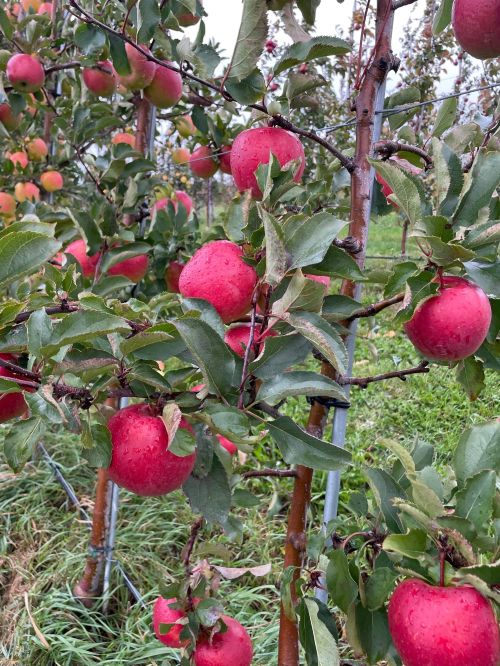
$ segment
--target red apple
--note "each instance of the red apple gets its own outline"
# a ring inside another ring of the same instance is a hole
[[[16,208],[16,202],[13,196],[9,194],[4,192],[0,192],[0,216],[8,218],[14,217]]]
[[[110,267],[106,272],[110,275],[121,275],[126,277],[136,283],[143,279],[147,272],[149,262],[148,255],[144,254],[133,257],[117,263]]]
[[[26,93],[38,91],[43,86],[45,79],[44,69],[36,57],[26,54],[16,54],[9,59],[6,70],[8,80],[15,90]]]
[[[174,293],[179,293],[179,279],[182,272],[184,268],[185,264],[176,260],[172,260],[167,266],[165,272],[165,282],[167,287],[167,291]]]
[[[211,639],[204,637],[198,642],[194,653],[194,662],[195,666],[251,666],[253,655],[252,642],[245,628],[236,620],[223,614],[222,619],[227,627],[227,631],[216,633]]]
[[[216,160],[214,159],[212,151],[208,146],[201,146],[194,151],[190,157],[189,164],[191,171],[197,176],[204,178],[209,178],[217,172],[219,166]]]
[[[180,634],[186,625],[176,622],[186,616],[186,612],[178,608],[171,608],[171,605],[177,604],[177,598],[166,599],[160,596],[156,601],[153,608],[153,626],[156,637],[164,644],[172,648],[180,648],[185,647],[190,643],[189,639],[181,640]],[[160,633],[160,624],[170,624],[174,625],[165,633]],[[200,601],[196,597],[194,600],[195,605]]]
[[[178,22],[180,26],[184,27],[188,27],[197,24],[200,20],[200,16],[197,16],[191,13],[186,13],[186,12],[176,16]],[[200,0],[200,4],[202,4],[201,0]]]
[[[126,42],[125,47],[127,56],[131,69],[131,73],[123,76],[118,77],[121,84],[126,88],[130,90],[134,90],[143,89],[151,83],[154,77],[157,67],[156,63],[149,60],[145,55],[130,44]],[[141,45],[141,48],[150,55],[152,54],[147,47]]]
[[[46,143],[43,139],[39,138],[35,138],[28,142],[27,147],[26,145],[28,155],[30,159],[36,161],[40,161],[44,160],[47,156],[49,151]]]
[[[62,175],[58,171],[54,170],[50,170],[45,172],[41,174],[40,179],[43,188],[48,192],[53,192],[61,190],[63,188],[64,182]]]
[[[413,175],[418,176],[422,171],[422,170],[404,159],[400,158],[397,156],[393,156],[387,162],[397,165],[403,170]],[[376,173],[376,180],[381,186],[382,192],[387,199],[389,204],[390,204],[399,210],[399,206],[390,200],[389,199],[390,195],[393,194],[393,190],[386,181],[380,174]]]
[[[174,122],[176,129],[180,135],[184,138],[188,138],[196,133],[196,128],[191,118],[188,114],[176,119],[175,118]]]
[[[24,151],[19,151],[12,153],[7,153],[7,158],[13,163],[15,167],[19,167],[24,170],[27,166],[29,161],[28,156]]]
[[[50,2],[45,2],[40,5],[40,6],[37,13],[41,15],[42,14],[48,14],[51,18],[53,14],[53,4]]]
[[[185,297],[205,299],[212,304],[225,323],[232,322],[248,312],[251,306],[252,296],[257,283],[257,275],[253,267],[245,263],[242,258],[243,254],[242,248],[228,240],[209,242],[196,251],[183,270],[179,282],[180,293]]]
[[[172,159],[173,163],[178,164],[188,164],[191,154],[189,150],[183,147],[175,149],[172,153]]]
[[[119,132],[114,135],[111,140],[111,143],[115,145],[122,143],[126,143],[135,149],[135,137],[131,134],[127,132]]]
[[[13,418],[23,416],[27,410],[27,405],[22,392],[14,392],[12,393],[0,393],[0,423],[3,423]],[[0,377],[7,379],[16,377],[16,374],[4,367],[0,366]],[[5,354],[1,353],[0,358],[3,360],[16,363],[16,358],[9,354]]]
[[[324,285],[325,289],[325,294],[327,294],[329,290],[331,283],[331,278],[328,276],[306,274],[303,276],[308,279],[312,280]]]
[[[497,58],[500,54],[500,3],[496,0],[455,0],[453,6],[452,23],[456,38],[462,48],[473,57],[480,59]]]
[[[110,420],[108,424],[112,439],[112,459],[108,472],[110,478],[119,485],[139,495],[146,496],[157,496],[167,494],[180,487],[188,478],[193,468],[196,456],[193,454],[183,457],[176,456],[168,450],[169,439],[165,425],[161,418],[155,415],[150,406],[144,403],[129,406],[118,411]],[[192,431],[188,423],[182,420],[180,427]]]
[[[227,330],[224,339],[227,345],[239,356],[243,358],[249,341],[251,326],[245,323],[233,326]],[[277,333],[272,330],[266,330],[263,335],[259,335],[258,331],[254,331],[254,343],[260,347],[263,340],[268,337],[274,337]]]
[[[15,185],[14,192],[15,197],[17,201],[21,203],[27,200],[31,201],[36,202],[40,200],[40,191],[38,187],[33,183],[29,182],[20,182]]]
[[[192,211],[193,207],[193,202],[190,196],[186,193],[180,190],[176,190],[172,199],[165,197],[156,201],[152,208],[153,212],[166,208],[169,202],[171,202],[174,208],[177,213],[178,203],[181,203],[185,208],[189,217]]]
[[[87,249],[85,241],[82,239],[78,239],[68,245],[65,251],[66,254],[70,254],[77,260],[81,267],[83,276],[88,277],[93,277],[96,269],[100,254],[99,252],[90,256],[87,253]]]
[[[238,449],[236,445],[228,439],[220,434],[216,434],[217,438],[221,446],[232,456],[233,456],[237,453]]]
[[[418,305],[412,317],[404,326],[409,339],[420,352],[429,359],[445,361],[456,361],[467,357],[476,352],[486,338],[491,320],[491,307],[487,296],[479,287],[463,278],[452,276],[445,276],[438,294],[429,298]]]
[[[21,115],[15,115],[11,107],[8,103],[0,103],[0,121],[9,132],[11,132],[17,129],[22,119]]]
[[[391,597],[388,609],[389,628],[395,646],[405,666],[498,666],[500,659],[500,636],[494,612],[489,602],[474,588],[469,586],[453,587],[435,587],[415,578],[399,583]]]
[[[231,157],[231,164],[232,174],[236,185],[240,191],[251,190],[253,198],[260,199],[262,195],[255,177],[255,172],[260,165],[269,163],[270,152],[276,157],[280,165],[284,167],[292,161],[299,160],[299,165],[294,176],[295,182],[300,182],[305,166],[305,156],[303,147],[297,136],[281,128],[275,127],[263,127],[245,130],[237,136],[232,146]]]
[[[151,82],[143,91],[147,99],[157,107],[162,109],[174,106],[178,103],[182,96],[182,76],[177,72],[162,66],[158,66]],[[166,60],[166,64],[173,64]]]
[[[30,9],[34,11],[36,13],[41,5],[41,0],[21,0],[21,5],[25,12],[28,13]]]
[[[275,41],[271,39],[272,40],[267,40],[265,44],[266,51],[269,53],[272,53],[278,45]]]
[[[220,169],[223,173],[230,174],[232,173],[231,168],[231,145],[225,145],[220,147],[219,161],[219,165]]]
[[[117,80],[112,63],[108,60],[97,62],[97,67],[88,68],[84,68],[83,73],[83,80],[89,91],[98,96],[109,97],[113,95],[117,86]]]

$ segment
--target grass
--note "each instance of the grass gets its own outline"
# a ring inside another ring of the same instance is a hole
[[[71,587],[81,574],[87,547],[88,527],[67,503],[66,496],[43,460],[33,460],[18,476],[11,473],[0,457],[0,511],[2,526],[0,533],[0,666],[124,666],[165,666],[177,663],[177,655],[156,641],[151,630],[150,606],[158,594],[158,582],[173,580],[182,573],[178,557],[187,538],[192,514],[181,492],[157,499],[143,499],[123,491],[115,553],[143,595],[148,608],[131,604],[127,592],[116,574],[113,578],[114,589],[110,613],[105,617],[97,607],[88,611],[72,599]],[[359,465],[366,460],[383,460],[376,441],[383,437],[393,437],[409,445],[417,435],[436,445],[440,462],[445,465],[463,429],[498,414],[500,402],[493,374],[487,374],[486,389],[478,400],[470,404],[449,370],[434,365],[428,375],[414,376],[405,383],[396,380],[362,390],[353,389],[346,443],[357,464],[343,475],[342,502],[363,482]],[[250,631],[255,647],[254,666],[276,665],[279,599],[276,583],[279,579],[290,481],[256,480],[246,483],[262,499],[258,507],[237,510],[245,525],[243,539],[232,543],[217,530],[203,530],[197,554],[215,562],[239,566],[273,563],[272,573],[261,580],[247,575],[237,582],[222,581],[220,595],[228,612],[238,618]],[[398,358],[402,368],[419,362],[415,352],[400,330],[393,330],[391,312],[385,312],[375,320],[361,321],[354,371],[359,376],[393,369]],[[91,509],[95,473],[79,460],[77,439],[72,435],[54,433],[45,443],[87,509]],[[372,226],[369,254],[390,255],[398,252],[400,230],[393,215]],[[314,480],[315,516],[321,513],[326,474],[317,473]],[[287,412],[303,424],[307,414],[307,402],[298,399],[289,401]],[[367,303],[381,297],[377,286],[366,287],[363,298]],[[368,267],[383,270],[391,266],[389,261],[369,260]],[[264,460],[263,450],[255,458]],[[258,464],[250,459],[246,466]]]

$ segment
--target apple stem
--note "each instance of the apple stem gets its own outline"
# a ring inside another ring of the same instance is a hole
[[[445,568],[446,554],[444,550],[442,549],[439,554],[440,570],[440,578],[439,583],[440,587],[444,587],[445,585]]]

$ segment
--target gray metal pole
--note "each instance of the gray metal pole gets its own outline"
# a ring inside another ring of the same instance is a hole
[[[340,490],[340,471],[333,471],[328,473],[323,520],[323,530],[337,516]],[[348,408],[337,407],[334,412],[332,434],[332,442],[338,446],[344,448],[348,414]],[[350,332],[346,341],[348,356],[348,374],[351,375],[353,367],[358,320],[354,320],[350,326]],[[374,133],[373,138],[374,142],[379,141],[384,116],[380,113],[376,113],[374,123]],[[378,92],[376,107],[377,111],[383,110],[385,97],[386,82],[385,79]],[[323,604],[327,602],[328,594],[327,590],[317,589],[316,596]],[[355,293],[355,299],[360,300],[362,285],[358,282]],[[349,396],[351,386],[347,386],[345,392]],[[374,170],[372,169],[372,179],[374,179]],[[372,204],[373,202],[373,184],[372,186]]]

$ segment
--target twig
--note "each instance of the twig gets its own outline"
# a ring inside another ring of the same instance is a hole
[[[15,374],[38,383],[40,383],[40,375],[36,373],[30,371],[9,361],[0,358],[0,366],[5,368],[9,370]]]
[[[359,318],[371,317],[375,315],[386,308],[398,303],[404,299],[404,293],[402,292],[393,297],[385,299],[353,312],[345,321],[349,322]]]
[[[286,478],[287,477],[297,477],[297,472],[295,469],[289,470],[279,470],[266,468],[261,470],[252,470],[241,474],[242,478],[274,477]]]
[[[405,370],[393,371],[387,373],[366,377],[340,377],[337,382],[342,385],[356,385],[365,388],[371,383],[393,378],[398,378],[405,382],[407,376],[415,374],[428,373],[430,370],[428,361],[424,360],[417,366]]]
[[[51,66],[45,69],[45,75],[48,75],[54,72],[63,70],[81,68],[82,64],[77,61],[71,61],[73,62],[64,63]]]
[[[424,150],[417,146],[397,141],[387,140],[383,140],[374,144],[374,151],[380,153],[383,157],[383,159],[387,159],[397,152],[404,151],[415,154],[422,158],[425,162],[427,170],[433,166],[433,161],[429,154]]]
[[[418,1],[416,0],[393,0],[392,7],[393,10],[396,10],[402,7],[410,5]]]
[[[202,527],[204,522],[204,517],[199,517],[191,526],[190,536],[183,550],[181,555],[183,564],[186,570],[189,570],[190,560],[196,541],[198,534]]]
[[[57,314],[61,313],[69,313],[77,311],[81,308],[75,303],[71,303],[63,302],[59,305],[45,308],[45,311],[47,315]],[[29,310],[20,313],[16,317],[14,321],[15,324],[19,324],[24,322],[28,320],[31,315],[36,310]]]
[[[238,405],[238,409],[243,409],[244,405],[244,397],[245,385],[248,378],[248,368],[251,354],[253,350],[253,345],[255,333],[256,319],[256,313],[258,294],[258,289],[255,287],[252,299],[252,304],[250,328],[249,339],[245,351],[243,363],[241,381],[239,389]]]

